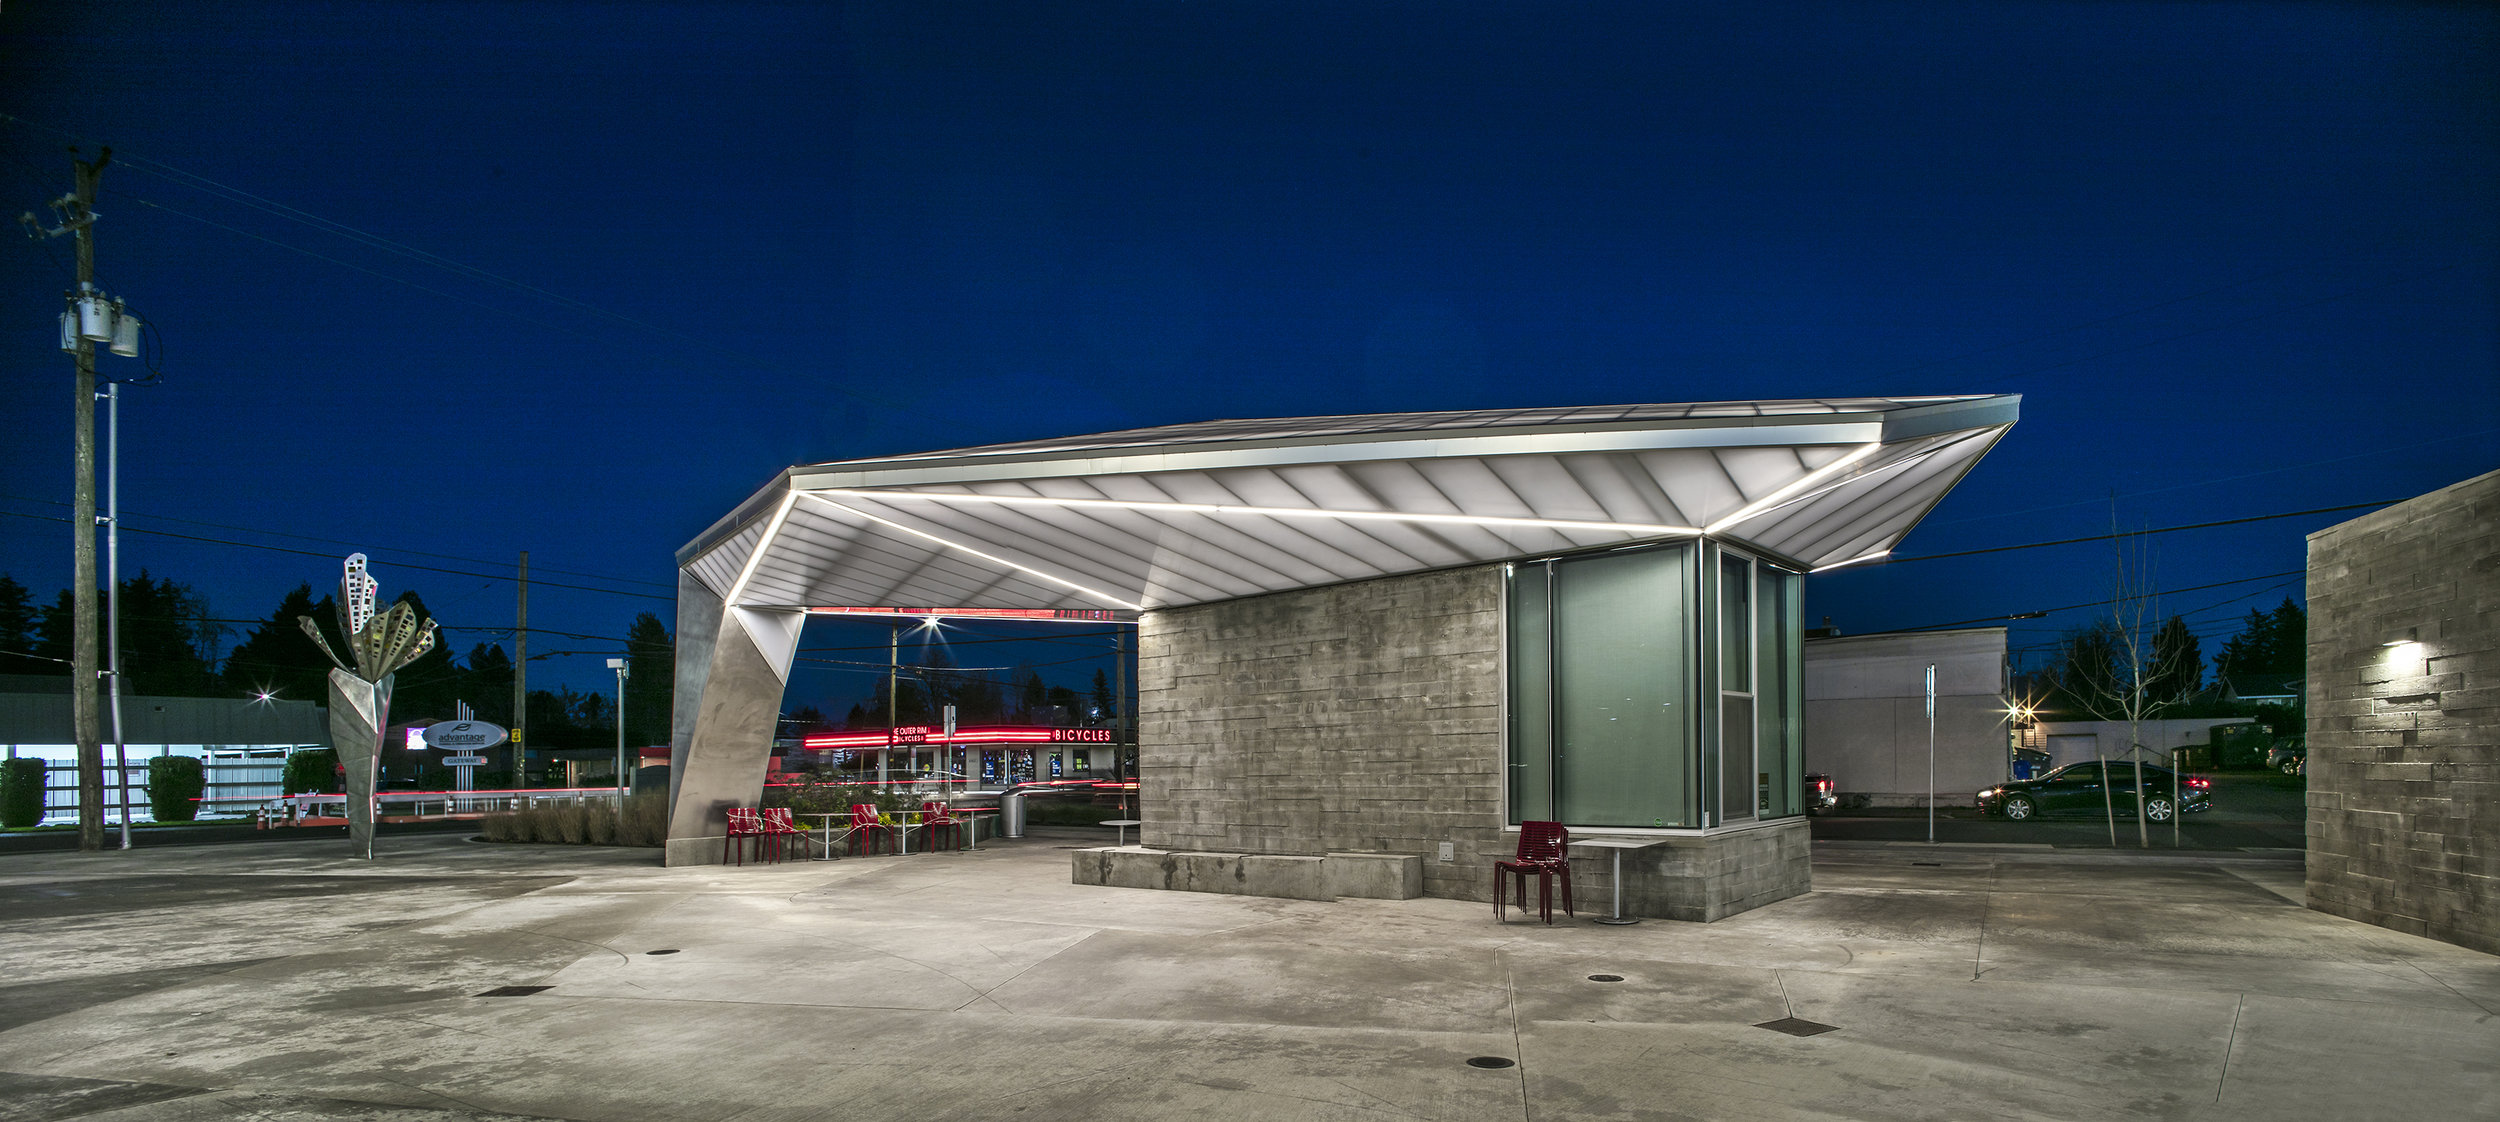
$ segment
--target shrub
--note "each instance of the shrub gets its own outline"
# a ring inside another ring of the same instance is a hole
[[[0,770],[0,827],[19,829],[36,826],[43,818],[47,767],[42,759],[20,757],[6,760],[4,770]]]
[[[335,750],[324,748],[297,751],[287,757],[283,773],[283,793],[288,796],[310,793],[328,793],[338,790],[338,762]]]
[[[665,844],[667,832],[667,797],[663,791],[636,795],[627,800],[619,831],[618,844],[632,846],[659,847]]]
[[[151,816],[158,822],[186,822],[195,820],[200,808],[199,798],[206,790],[203,764],[197,757],[168,755],[151,760],[145,785]]]
[[[598,812],[595,808],[580,802],[556,807],[548,816],[555,840],[563,844],[579,845],[588,842],[587,821],[591,814]]]
[[[481,831],[489,841],[547,844],[578,844],[659,847],[666,842],[666,796],[654,793],[629,796],[621,813],[607,801],[586,801],[562,805],[525,806],[515,810],[485,814],[481,821]]]
[[[615,844],[618,831],[618,816],[616,808],[605,803],[588,806],[584,817],[585,837],[586,844],[606,846]]]

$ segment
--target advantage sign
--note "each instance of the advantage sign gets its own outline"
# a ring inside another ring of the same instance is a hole
[[[433,749],[474,752],[494,747],[507,739],[506,729],[489,723],[471,720],[438,723],[422,730],[423,740]]]

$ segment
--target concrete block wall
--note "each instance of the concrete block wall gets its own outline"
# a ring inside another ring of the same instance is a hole
[[[2495,471],[2309,536],[2307,903],[2315,909],[2500,954],[2500,473]],[[2388,646],[2411,633],[2419,643]]]
[[[1491,862],[1516,846],[1502,828],[1501,569],[1487,566],[1312,589],[1149,613],[1140,621],[1139,725],[1144,844],[1156,849],[1317,856],[1334,851],[1421,854],[1427,896],[1490,900]],[[1452,844],[1452,861],[1438,859],[1442,843]]]
[[[1514,854],[1518,838],[1504,827],[1500,569],[1486,567],[1378,580],[1149,613],[1140,621],[1141,844],[1152,850],[1315,857],[1338,852],[1414,854],[1421,858],[1423,893],[1431,897],[1491,901],[1493,863]],[[1711,921],[1810,889],[1809,837],[1804,819],[1706,837],[1667,836],[1660,846],[1625,854],[1626,912],[1636,915]],[[1577,904],[1584,915],[1611,908],[1611,855],[1574,858]]]

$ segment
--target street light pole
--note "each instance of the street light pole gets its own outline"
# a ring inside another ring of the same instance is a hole
[[[618,796],[620,812],[629,789],[629,784],[625,766],[625,755],[626,749],[624,716],[625,684],[629,676],[628,660],[622,658],[609,658],[606,663],[616,674],[616,774],[618,785]]]

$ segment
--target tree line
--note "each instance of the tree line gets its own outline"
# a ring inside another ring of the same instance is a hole
[[[2200,642],[2181,616],[2172,615],[2148,636],[2132,635],[2121,620],[2110,617],[2064,635],[2044,671],[2030,682],[2042,715],[2068,714],[2106,719],[2130,696],[2170,717],[2256,714],[2279,736],[2300,732],[2300,706],[2249,706],[2224,699],[2223,685],[2231,679],[2279,680],[2299,678],[2306,672],[2306,611],[2288,597],[2272,610],[2250,609],[2237,633],[2227,639],[2212,660],[2212,678],[2208,680]]]
[[[297,617],[313,618],[334,650],[346,652],[333,595],[315,596],[308,582],[290,590],[267,616],[250,622],[219,619],[195,588],[144,571],[121,582],[121,646],[125,695],[248,698],[265,696],[326,704],[329,660],[299,627]],[[477,719],[512,727],[514,664],[501,643],[476,643],[462,656],[440,642],[429,654],[397,672],[391,708],[394,723],[452,718],[457,702],[469,703]],[[74,596],[67,588],[40,605],[26,585],[0,574],[0,674],[63,677],[69,672],[75,615]],[[624,639],[630,677],[623,714],[626,739],[635,746],[667,743],[673,685],[673,638],[659,617],[644,611],[632,622]],[[613,746],[616,730],[614,703],[608,693],[563,687],[530,691],[525,743],[538,750]],[[408,589],[396,597],[430,619],[419,593]]]

